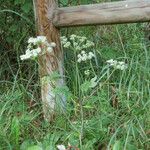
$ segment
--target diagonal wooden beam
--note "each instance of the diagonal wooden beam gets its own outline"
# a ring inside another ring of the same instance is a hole
[[[53,20],[52,18],[53,24],[57,27],[64,27],[75,26],[92,25],[96,25],[113,24],[130,23],[141,22],[145,22],[150,21],[150,0],[128,0],[130,1],[125,1],[113,2],[97,4],[89,5],[84,5],[71,7],[67,7],[59,8],[55,9],[53,15]]]

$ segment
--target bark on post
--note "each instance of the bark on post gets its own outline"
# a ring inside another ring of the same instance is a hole
[[[63,78],[58,79],[55,83],[54,83],[49,80],[49,76],[54,72],[57,71],[61,74],[59,75],[63,75],[63,54],[60,47],[60,35],[59,31],[53,24],[51,19],[53,14],[53,10],[57,7],[57,4],[55,0],[33,0],[34,4],[35,16],[36,21],[38,30],[38,35],[41,35],[46,36],[49,42],[54,42],[56,43],[56,47],[52,53],[51,54],[47,52],[47,53],[39,58],[39,70],[41,82],[41,91],[43,106],[44,116],[47,121],[51,121],[52,120],[55,113],[55,109],[56,101],[55,102],[56,97],[53,91],[54,86],[60,86],[64,84],[63,82]]]

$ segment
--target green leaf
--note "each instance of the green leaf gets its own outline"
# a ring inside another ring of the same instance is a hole
[[[91,87],[91,82],[86,80],[81,86],[81,87],[82,92],[86,92],[91,88],[90,85]]]
[[[15,0],[14,3],[16,5],[21,3],[21,1],[19,0]]]
[[[26,1],[24,0],[15,0],[14,3],[15,5],[22,4]]]
[[[97,76],[96,76],[90,80],[91,84],[90,87],[94,88],[97,84],[96,79],[97,81]]]
[[[15,117],[12,119],[11,126],[11,136],[13,140],[14,144],[18,146],[19,144],[20,128],[20,124],[19,121],[17,117]]]
[[[129,150],[138,150],[137,147],[133,146],[135,145],[128,144],[127,145],[126,149]]]
[[[19,25],[12,24],[14,25],[10,26],[9,31],[14,32],[17,30],[18,26]]]
[[[29,12],[32,8],[32,6],[30,2],[26,2],[21,8],[25,13],[29,13]]]
[[[66,6],[68,4],[68,0],[64,0],[60,2],[63,3],[61,4]]]
[[[84,105],[86,106],[83,106],[83,108],[89,109],[93,109],[94,107],[88,105]]]
[[[27,150],[43,150],[40,146],[36,145],[34,146],[30,146],[32,147],[27,148]]]
[[[123,149],[121,141],[116,141],[113,147],[113,150],[122,150]]]
[[[21,150],[28,150],[26,149],[34,145],[33,141],[29,140],[26,140],[21,144],[20,149]]]

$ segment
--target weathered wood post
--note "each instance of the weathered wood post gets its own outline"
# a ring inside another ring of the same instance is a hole
[[[54,92],[53,94],[53,89],[56,85],[59,86],[63,85],[63,77],[55,82],[51,82],[49,77],[53,72],[57,71],[61,74],[59,75],[63,75],[63,54],[60,47],[60,34],[58,29],[53,25],[52,20],[53,11],[57,6],[56,0],[33,0],[34,7],[35,13],[35,17],[37,25],[38,31],[38,35],[46,36],[49,42],[55,42],[56,44],[56,46],[53,52],[51,53],[48,52],[44,55],[39,57],[39,70],[41,82],[41,90],[43,106],[44,116],[47,121],[51,121],[52,120],[55,113],[55,106],[56,102],[55,100],[56,98]]]

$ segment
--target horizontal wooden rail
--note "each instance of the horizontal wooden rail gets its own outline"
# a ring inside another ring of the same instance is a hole
[[[150,0],[127,0],[129,1],[125,1],[113,2],[105,3],[89,5],[83,5],[71,7],[67,7],[59,8],[55,9],[52,17],[53,23],[56,27],[65,27],[74,26],[91,25],[95,25],[114,24],[128,23],[141,22],[145,22],[150,21]]]

